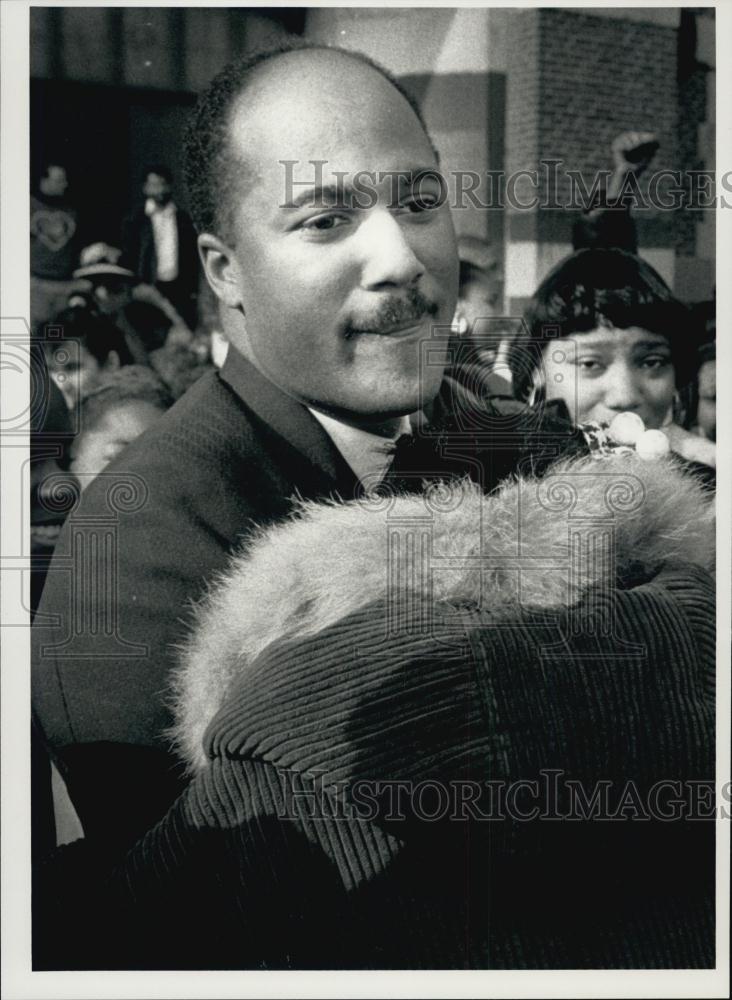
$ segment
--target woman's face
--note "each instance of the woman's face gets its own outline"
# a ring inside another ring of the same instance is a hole
[[[642,418],[647,428],[659,428],[669,419],[676,385],[669,342],[665,337],[638,327],[623,329],[600,326],[591,331],[552,341],[545,346],[543,356],[547,400],[560,399],[564,401],[574,422],[610,422],[617,413],[629,411],[636,413]]]

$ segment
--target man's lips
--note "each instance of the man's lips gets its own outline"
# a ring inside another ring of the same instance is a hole
[[[379,336],[393,338],[406,338],[422,330],[427,317],[423,316],[422,317],[400,324],[388,327],[381,327],[370,329],[366,328],[362,329],[350,329],[350,336],[356,336],[364,335],[371,336]]]
[[[373,308],[352,314],[344,332],[347,338],[362,335],[378,336],[394,338],[406,338],[424,329],[425,322],[431,317],[435,317],[439,311],[438,303],[415,287],[408,290],[404,295],[383,300]]]

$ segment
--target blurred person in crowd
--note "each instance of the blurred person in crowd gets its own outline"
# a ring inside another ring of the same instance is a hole
[[[461,237],[458,242],[458,251],[460,267],[458,300],[456,310],[456,322],[458,334],[469,335],[478,321],[501,314],[503,302],[503,286],[501,269],[496,253],[496,249],[485,241],[476,237]]]
[[[467,236],[459,238],[458,247],[460,266],[458,299],[454,321],[455,337],[452,349],[456,360],[451,369],[457,379],[467,380],[476,387],[480,384],[480,394],[492,396],[511,396],[510,371],[505,364],[505,354],[508,344],[507,332],[511,324],[503,315],[503,276],[495,247],[480,238]]]
[[[199,268],[195,231],[189,216],[173,202],[173,178],[170,169],[163,165],[151,165],[145,170],[142,191],[145,204],[126,219],[123,226],[121,263],[136,273],[143,282],[155,286],[175,307],[189,326],[195,328],[197,321],[197,303]]]
[[[31,326],[35,328],[49,320],[64,307],[68,296],[75,286],[72,276],[81,245],[79,212],[67,195],[69,184],[66,167],[58,161],[44,161],[31,191],[30,203]]]
[[[133,363],[133,358],[123,334],[113,324],[90,308],[82,301],[68,307],[55,317],[52,324],[53,335],[43,342],[51,377],[61,391],[70,410],[76,408],[80,401],[94,389],[102,376],[123,366]]]
[[[716,344],[712,342],[704,345],[699,349],[699,368],[696,381],[695,398],[696,405],[691,417],[691,425],[698,435],[712,442],[716,442]]]
[[[211,337],[199,332],[191,339],[184,339],[171,332],[164,346],[150,354],[150,365],[166,385],[175,400],[181,397],[199,378],[220,365],[216,365],[213,358]]]
[[[130,365],[101,377],[94,390],[84,397],[80,410],[80,430],[74,439],[70,449],[70,469],[78,479],[81,489],[86,489],[93,478],[161,416],[173,404],[173,399],[165,385],[148,367]]]
[[[120,250],[103,243],[95,243],[84,249],[81,255],[81,266],[73,273],[76,278],[84,281],[95,309],[123,333],[136,364],[149,364],[149,355],[163,346],[172,331],[180,339],[191,340],[193,334],[173,305],[154,286],[145,284],[129,269],[119,264]]]
[[[605,186],[600,186],[592,204],[586,207],[573,228],[573,249],[618,247],[634,254],[638,252],[637,232],[631,213],[638,180],[650,165],[659,147],[658,139],[653,132],[632,130],[621,133],[613,140],[611,151],[613,168]]]
[[[524,324],[511,345],[509,356],[516,396],[534,405],[559,403],[575,424],[595,423],[606,426],[621,413],[633,413],[647,429],[662,429],[673,451],[689,461],[713,467],[716,463],[714,447],[683,428],[679,391],[696,376],[696,351],[688,309],[675,299],[661,277],[643,259],[618,249],[587,249],[578,251],[558,264],[542,282],[527,307]]]
[[[78,485],[73,475],[69,473],[70,448],[74,438],[74,423],[66,400],[55,379],[50,376],[44,349],[39,340],[31,344],[32,372],[32,399],[30,453],[30,476],[31,498],[30,508],[31,570],[31,619],[36,612],[45,581],[49,561],[63,523],[72,505]]]
[[[697,343],[697,371],[695,379],[687,386],[682,394],[686,411],[685,426],[701,437],[716,443],[716,296],[712,299],[694,304],[690,310]]]

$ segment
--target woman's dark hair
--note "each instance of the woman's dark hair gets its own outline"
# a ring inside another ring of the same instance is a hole
[[[538,287],[524,313],[524,325],[512,342],[509,354],[509,364],[513,377],[514,391],[519,399],[527,400],[534,382],[535,373],[541,366],[544,346],[550,340],[591,331],[600,326],[610,326],[622,329],[637,327],[662,335],[669,341],[677,386],[683,386],[693,379],[696,369],[694,337],[690,328],[688,308],[676,299],[658,273],[641,258],[619,249],[584,249],[576,252],[556,266]]]
[[[123,333],[105,317],[83,306],[66,308],[54,318],[53,323],[49,327],[58,328],[58,335],[46,342],[49,349],[64,340],[75,340],[81,343],[102,366],[106,363],[112,350],[117,353],[121,365],[133,364],[133,358]]]

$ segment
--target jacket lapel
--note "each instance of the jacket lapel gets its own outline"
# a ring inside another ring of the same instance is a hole
[[[305,406],[263,376],[253,364],[231,347],[219,376],[258,418],[264,424],[308,461],[324,478],[323,493],[338,492],[345,500],[355,495],[358,487],[357,478],[322,427],[312,416]]]

